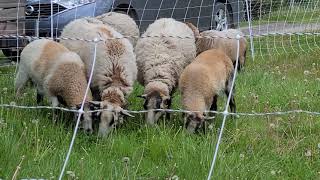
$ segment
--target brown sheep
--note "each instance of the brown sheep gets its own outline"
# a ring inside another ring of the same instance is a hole
[[[213,111],[217,111],[217,99],[220,93],[224,91],[227,96],[228,96],[231,90],[232,79],[234,71],[233,65],[231,60],[223,51],[216,49],[211,49],[199,54],[193,62],[185,68],[180,77],[179,82],[179,88],[181,92],[182,98],[182,104],[184,109],[188,111],[198,111],[189,113],[185,117],[185,125],[188,131],[192,133],[201,127],[204,127],[203,124],[206,118],[204,112],[209,110]],[[230,108],[232,112],[236,112],[236,107],[234,98],[234,94],[231,94]]]
[[[225,52],[232,61],[234,66],[237,60],[237,38],[236,40],[237,35],[240,35],[239,46],[240,46],[239,51],[239,63],[238,70],[240,70],[244,67],[246,58],[247,46],[247,41],[243,34],[240,30],[232,29],[226,29],[228,30],[219,31],[213,30],[209,30],[201,32],[197,37],[198,37],[196,41],[197,50],[197,54],[201,54],[200,53],[210,49],[219,49]],[[185,23],[195,32],[197,31],[197,27],[196,27],[191,23]]]
[[[80,58],[76,53],[70,51],[62,45],[51,40],[41,39],[40,40],[36,40],[28,44],[21,53],[21,59],[18,72],[15,81],[15,90],[17,94],[17,98],[20,95],[21,91],[29,79],[37,86],[37,104],[42,103],[44,94],[48,96],[54,108],[61,104],[74,109],[79,109],[82,103],[88,85],[85,73],[85,68],[84,64]],[[94,105],[91,103],[92,99],[91,91],[88,91],[84,108],[85,113],[83,115],[84,119],[83,121],[84,131],[92,133],[92,113],[87,113],[85,111],[94,110]]]

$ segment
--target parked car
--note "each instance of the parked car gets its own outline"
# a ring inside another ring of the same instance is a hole
[[[223,1],[225,0],[151,0],[52,0],[52,5],[50,0],[28,0],[25,9],[25,31],[26,35],[31,36],[49,37],[52,35],[58,37],[64,26],[74,19],[89,16],[96,16],[110,11],[114,11],[129,14],[137,23],[141,31],[144,31],[150,23],[159,18],[166,17],[172,17],[178,20],[191,22],[199,27],[200,31],[215,28],[219,30],[229,27],[235,27],[243,17],[243,1],[233,0]],[[51,26],[53,30],[51,33]]]

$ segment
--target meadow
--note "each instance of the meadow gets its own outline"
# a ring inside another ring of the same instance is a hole
[[[89,136],[81,132],[77,136],[64,179],[205,179],[208,174],[219,130],[223,117],[219,114],[213,124],[213,129],[205,134],[190,135],[183,130],[182,113],[173,113],[171,120],[162,119],[156,128],[145,126],[143,114],[135,114],[135,118],[127,119],[126,123],[114,131],[109,137],[102,139],[97,137],[96,133]],[[253,116],[241,116],[235,119],[228,117],[214,173],[213,179],[320,179],[320,115],[297,113],[297,114]],[[319,37],[309,36],[287,37],[277,37],[255,38],[255,48],[256,55],[254,59],[248,55],[244,71],[239,73],[236,80],[236,100],[238,112],[245,112],[250,113],[259,112],[263,113],[301,109],[320,113],[320,50],[317,44]],[[61,169],[72,136],[73,126],[66,122],[70,116],[66,113],[61,113],[61,122],[53,125],[51,110],[0,108],[0,179],[11,179],[16,171],[18,178],[34,178],[57,179]],[[1,67],[0,72],[0,104],[8,104],[14,102],[19,105],[35,106],[35,93],[34,88],[27,88],[22,98],[15,100],[13,86],[15,67]],[[143,101],[135,97],[143,92],[143,87],[137,84],[129,99],[129,110],[142,110]],[[181,109],[179,91],[174,96],[173,109]],[[226,98],[219,98],[219,111],[223,111]],[[21,168],[17,167],[21,161]]]

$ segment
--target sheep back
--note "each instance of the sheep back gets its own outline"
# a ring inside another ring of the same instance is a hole
[[[79,38],[91,40],[98,38],[102,40],[102,41],[97,42],[97,46],[96,63],[94,67],[93,77],[91,87],[94,88],[98,88],[101,92],[111,86],[117,86],[122,90],[124,94],[128,94],[132,91],[132,87],[137,75],[137,67],[132,45],[129,41],[111,27],[105,24],[93,24],[86,19],[76,19],[64,27],[62,34],[63,37],[74,38]],[[88,42],[68,40],[63,40],[60,42],[71,50],[79,54],[81,58],[84,62],[86,67],[87,77],[88,78],[91,72],[94,55],[94,42]]]
[[[192,111],[204,111],[209,109],[212,103],[213,97],[220,94],[226,88],[226,83],[230,76],[233,71],[233,65],[231,59],[221,50],[212,49],[204,52],[197,56],[196,60],[186,67],[182,73],[179,80],[179,88],[182,94],[182,103],[185,109]]]
[[[112,27],[118,32],[124,36],[126,36],[132,44],[134,48],[140,34],[139,29],[135,21],[129,15],[115,12],[109,12],[107,13],[106,13],[96,17],[99,20],[105,24],[106,24]]]
[[[237,59],[237,42],[236,37],[239,33],[240,37],[245,35],[240,31],[235,29],[227,29],[229,30],[219,31],[214,30],[204,31],[200,33],[203,38],[199,38],[196,43],[197,45],[197,54],[199,54],[202,52],[212,48],[216,49],[220,49],[224,51],[234,63]],[[241,37],[239,43],[240,41],[239,54],[239,60],[241,65],[243,65],[245,60],[246,50],[247,46],[247,42],[246,38],[242,37]]]
[[[184,67],[191,63],[196,54],[195,40],[193,32],[186,24],[174,20],[170,18],[162,18],[149,25],[146,31],[138,41],[135,51],[137,56],[137,63],[139,71],[138,76],[138,80],[143,86],[153,81],[159,81],[165,83],[168,87],[170,92],[176,86],[179,77]],[[177,38],[177,36],[187,36],[191,38]]]
[[[24,49],[21,54],[21,61],[19,65],[19,74],[21,70],[26,72],[31,80],[36,84],[39,91],[50,96],[62,96],[67,106],[72,107],[81,104],[84,96],[87,85],[87,81],[86,79],[84,65],[79,56],[75,53],[71,52],[66,48],[60,44],[56,42],[49,40],[42,39],[40,40],[36,40],[28,44]],[[88,101],[92,100],[90,91],[87,97]]]

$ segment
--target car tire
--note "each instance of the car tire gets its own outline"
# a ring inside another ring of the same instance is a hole
[[[6,49],[2,49],[3,54],[10,60],[13,61],[17,61],[17,56],[19,56],[18,59],[19,61],[21,50],[16,50]]]
[[[232,12],[228,12],[230,11],[227,9],[225,4],[220,2],[216,2],[214,9],[214,13],[213,18],[211,23],[212,23],[211,27],[212,27],[215,29],[220,31],[225,29],[233,27],[232,26],[233,22],[232,15],[231,17]]]
[[[135,10],[129,10],[129,12],[127,13],[127,11],[122,9],[115,9],[114,12],[125,14],[128,14],[130,17],[135,20],[137,19],[137,16],[135,12],[133,11]]]

